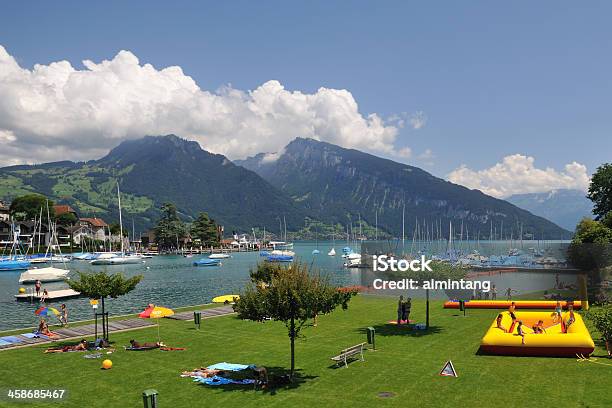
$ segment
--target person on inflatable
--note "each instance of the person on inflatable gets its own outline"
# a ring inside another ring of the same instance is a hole
[[[517,331],[517,335],[520,336],[521,336],[522,340],[523,341],[521,341],[524,346],[525,342],[525,333],[523,330],[523,323],[522,321],[518,321]]]
[[[501,330],[505,333],[507,332],[505,328],[502,324],[503,315],[500,313],[498,315],[496,320],[497,328]]]
[[[563,326],[563,333],[567,333],[569,328],[575,321],[575,317],[573,309],[573,306],[570,302],[567,307],[568,307],[568,312],[569,316],[567,321]]]
[[[510,333],[513,333],[516,323],[517,319],[515,313],[516,307],[516,303],[513,301],[509,307],[508,312],[512,320],[512,323],[509,330]]]
[[[546,333],[546,329],[544,328],[544,324],[543,320],[540,320],[532,327],[534,334],[542,334]]]
[[[557,301],[556,304],[555,309],[553,313],[553,323],[558,323],[562,321],[562,307],[560,301]]]

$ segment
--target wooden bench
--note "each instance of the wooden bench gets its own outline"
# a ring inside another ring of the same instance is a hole
[[[348,359],[355,356],[360,355],[361,361],[365,361],[363,355],[363,350],[366,343],[365,342],[350,347],[342,350],[337,356],[331,357],[331,360],[335,361],[337,366],[338,365],[343,362],[346,368],[349,364],[347,363]]]

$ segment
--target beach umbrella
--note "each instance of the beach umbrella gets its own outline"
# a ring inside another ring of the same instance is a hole
[[[51,313],[57,316],[61,313],[56,309],[52,307],[42,306],[37,309],[34,313],[38,316],[42,317],[46,317]]]
[[[158,343],[160,340],[159,319],[165,317],[174,315],[174,311],[168,308],[157,306],[148,306],[144,311],[139,314],[139,318],[148,318],[157,320],[158,334]]]
[[[218,296],[214,298],[213,298],[212,302],[215,303],[233,303],[241,297],[238,295],[221,295],[223,296]]]

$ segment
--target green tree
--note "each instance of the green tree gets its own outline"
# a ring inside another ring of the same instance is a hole
[[[337,307],[341,305],[343,309],[347,309],[349,300],[358,292],[354,291],[342,291],[338,288],[330,285],[328,280],[317,275],[311,275],[307,266],[299,263],[295,263],[287,268],[275,270],[269,284],[261,284],[254,282],[246,288],[234,306],[239,318],[243,319],[263,322],[267,318],[283,322],[287,329],[290,340],[291,360],[290,378],[293,379],[295,368],[295,340],[299,335],[302,328],[317,315],[330,313]]]
[[[161,248],[171,248],[177,246],[177,241],[178,241],[185,237],[186,231],[185,225],[180,219],[175,205],[171,203],[164,203],[161,208],[161,216],[154,230],[156,243]]]
[[[594,207],[593,212],[598,220],[603,218],[612,211],[612,163],[606,163],[597,168],[591,179],[587,197],[594,203]]]
[[[101,302],[101,310],[104,317],[105,312],[105,298],[116,298],[124,295],[132,291],[143,278],[143,276],[139,275],[129,278],[125,278],[122,273],[110,274],[110,275],[103,271],[91,273],[77,272],[78,279],[68,281],[69,287],[74,290],[91,299],[99,299]],[[108,340],[108,328],[105,319],[103,319],[103,337]]]
[[[214,220],[209,217],[208,213],[204,212],[200,212],[197,219],[193,223],[191,227],[191,234],[192,238],[199,239],[204,246],[214,246],[219,244],[217,229],[217,225]]]
[[[595,309],[591,309],[586,315],[589,320],[592,321],[595,327],[602,337],[602,339],[605,343],[609,358],[612,357],[612,305],[607,305],[607,306]]]
[[[77,216],[73,213],[64,213],[56,217],[56,222],[60,225],[66,226],[70,226],[75,225],[78,221],[78,220]]]
[[[43,195],[34,193],[16,197],[11,203],[9,212],[13,218],[18,221],[30,220],[40,216],[41,210],[42,208],[43,219],[47,219],[47,206],[52,219],[54,215],[53,202]]]

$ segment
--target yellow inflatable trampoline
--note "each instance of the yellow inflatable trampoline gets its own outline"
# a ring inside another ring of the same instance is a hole
[[[512,327],[512,320],[508,312],[503,312],[501,325],[506,331],[498,328],[496,318],[482,339],[480,349],[487,354],[527,356],[575,356],[579,354],[586,356],[590,355],[594,350],[594,343],[582,318],[578,313],[574,313],[575,322],[568,327],[567,333],[562,333],[561,324],[555,318],[555,313],[547,312],[514,312],[518,321],[523,321],[524,345],[521,337],[517,332],[518,323],[513,329],[512,333],[506,332]],[[535,334],[532,327],[537,324],[540,319],[544,322],[545,333]],[[570,313],[565,311],[562,315],[563,320],[567,321]]]

